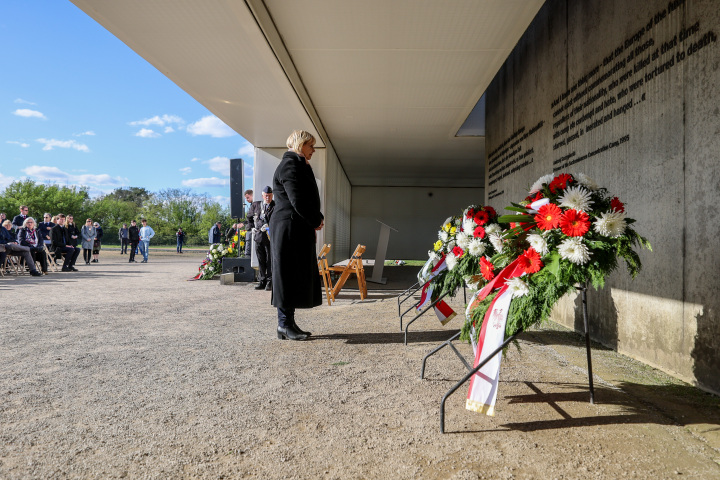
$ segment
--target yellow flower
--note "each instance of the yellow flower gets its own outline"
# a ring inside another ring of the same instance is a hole
[[[441,249],[442,247],[442,242],[443,241],[439,240],[435,242],[434,247],[434,251],[437,251]]]
[[[449,232],[451,227],[451,223],[448,223],[443,226],[443,229],[445,232]]]
[[[238,235],[234,235],[233,240],[236,241],[238,240]]]
[[[457,229],[456,227],[452,227],[450,230],[450,234],[455,234]]]
[[[247,233],[248,232],[244,230],[243,229],[240,233],[242,237],[245,237]]]

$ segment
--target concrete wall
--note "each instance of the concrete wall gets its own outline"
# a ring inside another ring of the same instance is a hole
[[[437,232],[444,220],[454,214],[460,214],[465,207],[474,203],[483,203],[484,193],[483,188],[393,187],[367,187],[353,186],[352,191],[351,236],[350,243],[353,248],[359,243],[368,246],[364,258],[374,259],[380,228],[379,220],[398,230],[391,233],[386,259],[426,259],[428,251],[437,239]]]
[[[637,3],[620,0],[548,0],[487,90],[486,129],[487,133],[486,188],[490,204],[502,207],[525,197],[528,186],[545,173],[565,171],[586,173],[626,202],[627,213],[638,221],[636,229],[653,243],[654,253],[642,252],[644,270],[634,282],[622,271],[613,274],[604,291],[588,293],[593,338],[618,350],[716,392],[720,392],[720,297],[719,254],[720,217],[715,213],[720,181],[720,81],[720,7],[715,0],[649,0]],[[578,299],[573,296],[557,307],[555,319],[567,325],[579,327],[581,320]]]

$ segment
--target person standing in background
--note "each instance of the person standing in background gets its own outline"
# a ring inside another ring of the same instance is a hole
[[[245,239],[245,250],[244,254],[247,258],[251,256],[251,242],[252,244],[251,232],[254,225],[254,219],[255,215],[259,214],[259,206],[260,202],[253,202],[253,190],[249,189],[244,192],[245,200],[249,203],[246,218],[246,224],[240,224],[241,227],[245,227],[247,232]]]
[[[89,217],[81,230],[81,236],[82,240],[81,244],[83,249],[83,256],[86,264],[90,265],[92,258],[92,252],[94,244],[96,237],[96,231],[91,219]]]
[[[129,263],[137,263],[135,257],[140,239],[139,234],[139,229],[136,224],[136,220],[132,220],[130,226],[128,230],[130,246],[130,252]]]
[[[122,224],[122,227],[118,230],[119,239],[121,243],[121,254],[127,254],[127,248],[129,241],[129,233],[128,229],[127,224]]]
[[[177,247],[176,249],[178,254],[182,254],[182,247],[184,243],[185,235],[185,234],[182,229],[180,227],[176,233],[177,241]]]
[[[22,227],[24,220],[28,217],[28,213],[29,209],[26,205],[22,205],[19,210],[20,210],[19,215],[15,216],[12,222],[13,227],[16,233]]]
[[[210,245],[221,243],[222,237],[221,222],[217,222],[209,231],[208,237]]]
[[[258,263],[259,268],[258,273],[259,284],[254,288],[257,290],[263,289],[270,291],[272,290],[272,263],[270,238],[268,233],[270,220],[275,204],[273,200],[273,193],[271,186],[265,186],[262,192],[262,196],[263,200],[261,204],[260,213],[255,220],[255,232],[253,236]]]
[[[68,244],[73,247],[77,247],[80,236],[80,231],[74,222],[74,219],[73,215],[67,215],[65,227],[67,230],[67,236]]]
[[[93,245],[93,263],[99,263],[99,254],[101,247],[101,243],[104,233],[102,228],[98,222],[95,222],[94,225],[96,232],[96,238]]]
[[[141,227],[139,232],[140,242],[140,251],[143,255],[143,259],[140,263],[148,263],[149,246],[150,240],[154,237],[155,233],[153,229],[147,225],[147,220],[142,218],[141,222],[143,226]]]

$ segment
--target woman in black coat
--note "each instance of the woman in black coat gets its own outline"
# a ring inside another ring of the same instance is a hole
[[[35,220],[31,217],[27,217],[24,221],[22,227],[18,230],[17,237],[17,242],[22,246],[29,247],[33,260],[39,262],[41,266],[42,274],[47,275],[47,258],[44,249],[44,243],[41,237],[41,233],[35,228]],[[31,265],[28,265],[28,268],[33,269]]]
[[[273,190],[275,205],[269,226],[272,260],[272,305],[277,307],[278,315],[277,335],[279,339],[305,340],[311,333],[300,330],[295,321],[295,308],[311,308],[322,304],[321,281],[317,265],[316,250],[316,231],[324,227],[324,218],[320,210],[320,198],[314,175],[309,162],[314,152],[315,139],[310,133],[296,129],[287,140],[288,149],[274,174],[273,181]]]

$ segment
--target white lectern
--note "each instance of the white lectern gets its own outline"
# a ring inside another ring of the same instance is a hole
[[[368,282],[378,283],[383,284],[387,284],[387,278],[382,278],[382,276],[390,234],[390,230],[397,232],[399,231],[382,222],[376,219],[377,222],[381,224],[379,238],[376,251],[376,255],[373,270],[372,277],[367,279]]]

